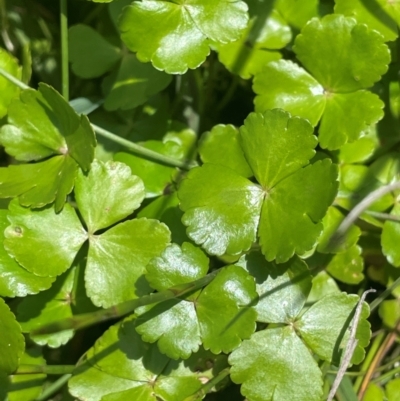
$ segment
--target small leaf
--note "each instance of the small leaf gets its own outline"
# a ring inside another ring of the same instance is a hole
[[[335,294],[340,292],[339,288],[335,280],[328,274],[324,270],[313,277],[312,283],[312,287],[308,298],[306,303],[314,303],[319,300],[326,296],[331,294]]]
[[[274,5],[286,21],[291,25],[298,29],[300,29],[311,19],[320,15],[323,9],[324,4],[320,4],[318,0],[277,0]]]
[[[212,255],[233,254],[238,254],[244,250],[248,250],[256,238],[256,233],[264,192],[260,187],[245,179],[229,168],[215,164],[205,164],[201,167],[192,169],[180,186],[178,194],[181,203],[180,207],[185,212],[183,216],[182,221],[187,227],[187,235],[198,244],[202,245],[207,252]]]
[[[259,301],[254,307],[257,312],[257,321],[268,323],[290,323],[301,311],[306,301],[311,288],[311,275],[305,262],[297,257],[292,258],[288,262],[278,265],[273,262],[267,262],[261,253],[253,252],[244,256],[237,264],[244,267],[256,280],[256,289],[259,296]]]
[[[399,222],[393,221],[385,221],[383,227],[381,239],[382,247],[382,251],[389,263],[396,267],[400,267],[400,250],[398,245],[400,236],[400,226]],[[400,216],[400,204],[396,203],[391,211],[391,215],[398,217]]]
[[[114,46],[102,37],[99,33],[89,26],[81,24],[77,24],[69,28],[69,54],[72,71],[81,78],[93,78],[101,76],[113,68],[113,67],[121,57],[121,53],[120,49]]]
[[[24,297],[29,294],[34,294],[47,289],[50,287],[55,278],[53,277],[40,277],[33,274],[19,265],[13,258],[12,259],[1,244],[0,249],[0,295],[6,297]],[[4,239],[4,231],[9,224],[7,217],[7,210],[0,209],[0,242],[3,243]]]
[[[24,337],[21,332],[21,328],[15,319],[15,317],[7,305],[1,297],[0,300],[0,332],[3,334],[0,342],[0,372],[8,374],[12,374],[17,368],[19,364],[19,361],[24,351],[25,345]]]
[[[140,178],[131,174],[129,167],[121,163],[108,161],[110,162],[105,163],[95,160],[92,164],[90,172],[86,176],[80,171],[76,180],[75,195],[79,210],[88,228],[89,233],[93,233],[101,229],[106,228],[130,215],[135,210],[139,207],[144,197],[144,185]]]
[[[103,84],[103,91],[106,95],[104,106],[105,109],[111,111],[119,109],[126,110],[132,109],[144,103],[152,96],[166,88],[172,80],[172,76],[157,70],[152,65],[143,63],[138,60],[135,55],[130,54],[123,57],[120,65],[117,71],[104,79]]]
[[[384,325],[389,328],[393,330],[395,329],[397,325],[400,318],[400,307],[399,303],[397,299],[391,299],[389,300],[384,300],[379,306],[378,312],[379,316],[382,320]]]
[[[320,401],[322,396],[322,374],[315,360],[307,348],[297,336],[292,327],[288,326],[269,329],[257,332],[248,340],[244,341],[240,347],[233,351],[229,358],[229,362],[232,366],[231,371],[231,378],[233,382],[242,384],[241,393],[249,399],[256,401],[285,401],[289,400],[304,401]]]
[[[240,145],[239,131],[233,125],[224,125],[220,124],[213,127],[212,130],[203,134],[199,146],[199,152],[203,163],[210,163],[223,165],[235,171],[240,175],[247,178],[252,176],[253,173],[244,156],[243,150]]]
[[[89,239],[90,244],[85,276],[87,294],[96,306],[107,307],[150,293],[151,289],[144,276],[146,266],[152,258],[159,256],[168,244],[170,240],[170,233],[167,227],[158,221],[143,218],[123,222],[99,235],[91,235]]]
[[[73,208],[67,204],[60,213],[56,214],[52,208],[47,208],[35,211],[19,206],[17,201],[12,201],[9,206],[8,219],[12,225],[7,227],[4,234],[5,238],[4,245],[9,254],[13,257],[25,268],[30,272],[43,277],[53,277],[62,273],[70,267],[78,251],[87,238],[87,234],[83,229],[79,220]]]
[[[396,401],[400,396],[400,379],[398,378],[391,380],[387,385],[386,387],[386,391],[388,399],[388,401]]]
[[[342,293],[327,296],[323,298],[308,309],[295,324],[300,335],[309,348],[322,359],[338,366],[344,348],[348,339],[348,329],[354,310],[359,298],[354,295],[350,295]],[[360,363],[364,357],[364,348],[368,345],[371,334],[370,331],[370,326],[367,320],[369,313],[368,305],[364,304],[357,330],[356,337],[358,342],[351,362],[356,364]]]
[[[171,74],[183,74],[189,68],[195,69],[203,62],[210,51],[208,39],[223,43],[227,43],[238,39],[247,25],[248,18],[247,13],[247,5],[242,1],[235,1],[223,0],[216,2],[204,0],[195,0],[187,4],[181,0],[174,2],[146,0],[134,3],[124,9],[119,24],[122,39],[129,49],[137,53],[139,60],[146,62],[151,61],[155,68],[166,71]]]
[[[0,75],[0,91],[1,95],[0,102],[0,118],[4,117],[7,114],[8,108],[13,98],[17,96],[19,92],[19,90],[17,86],[4,77]],[[22,70],[19,66],[17,60],[10,54],[2,48],[0,48],[0,67],[13,76],[18,79],[21,79],[22,74]]]
[[[296,37],[294,49],[298,58],[305,67],[327,91],[344,93],[371,87],[387,70],[387,66],[390,61],[390,54],[382,36],[375,31],[362,24],[358,24],[354,19],[340,15],[330,14],[321,19],[314,18],[305,25],[300,34]]]
[[[268,63],[254,78],[253,90],[257,95],[255,99],[255,105],[256,111],[263,111],[275,108],[282,108],[295,115],[308,119],[313,126],[316,126],[325,108],[324,87],[302,68],[296,64],[289,60],[281,60]]]

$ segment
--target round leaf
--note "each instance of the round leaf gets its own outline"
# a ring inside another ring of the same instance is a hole
[[[61,212],[57,214],[50,208],[34,211],[19,206],[14,200],[9,206],[8,219],[12,225],[7,227],[4,234],[5,238],[4,245],[8,253],[13,257],[25,268],[36,275],[44,277],[56,276],[62,273],[70,267],[78,251],[87,238],[86,234],[73,208],[67,204]]]
[[[202,245],[209,254],[220,255],[227,253],[233,255],[249,249],[256,238],[256,233],[264,192],[261,188],[242,177],[232,170],[226,167],[214,164],[205,164],[201,167],[192,169],[182,183],[179,190],[178,195],[181,202],[181,209],[185,212],[181,221],[187,226],[187,235],[198,244]]]
[[[151,289],[144,277],[146,266],[152,258],[160,255],[170,241],[170,233],[167,227],[158,221],[143,218],[127,221],[119,224],[100,235],[91,235],[89,239],[90,243],[87,264],[85,274],[85,278],[87,293],[94,304],[105,308],[150,293]]]
[[[256,111],[263,111],[275,108],[282,108],[295,115],[308,119],[313,126],[316,126],[325,108],[325,100],[324,89],[320,83],[319,83],[301,67],[289,60],[280,60],[266,65],[260,72],[255,75],[253,89],[256,94],[255,103]]]
[[[129,49],[137,53],[138,58],[143,62],[151,61],[156,68],[172,74],[183,74],[189,68],[196,68],[204,61],[210,50],[207,38],[222,43],[230,42],[239,38],[242,32],[246,28],[248,20],[246,3],[238,1],[221,0],[217,2],[209,0],[194,0],[189,3],[179,0],[173,2],[149,0],[143,0],[125,8],[121,17],[119,24],[122,39]]]
[[[244,122],[244,126],[240,128],[241,145],[246,158],[258,182],[264,187],[267,192],[285,178],[289,176],[300,168],[308,164],[315,153],[314,149],[317,144],[317,140],[313,133],[312,127],[308,122],[303,119],[295,117],[291,118],[289,113],[278,109],[273,110],[269,110],[263,113],[251,113]]]
[[[3,334],[0,342],[0,372],[10,374],[16,370],[19,364],[19,360],[24,351],[25,345],[24,337],[21,332],[21,328],[15,319],[15,317],[7,305],[1,297],[0,300],[0,332]]]
[[[229,362],[232,366],[231,371],[231,378],[234,383],[242,383],[241,393],[250,399],[256,401],[285,401],[289,400],[304,401],[320,401],[322,396],[322,374],[315,360],[290,326],[286,326],[260,331],[252,335],[249,340],[245,340],[239,348],[233,351],[229,358]]]
[[[325,159],[299,170],[279,183],[268,193],[263,205],[258,233],[260,240],[261,249],[267,260],[271,261],[276,258],[278,263],[286,262],[294,253],[301,255],[312,249],[322,231],[323,226],[321,221],[325,214],[329,205],[331,205],[335,197],[337,189],[337,171],[336,166],[332,165],[330,159]]]
[[[294,49],[298,58],[304,66],[328,92],[339,92],[344,93],[370,87],[387,71],[387,66],[390,61],[390,55],[388,47],[384,43],[384,38],[377,32],[362,24],[358,24],[354,19],[339,15],[330,14],[321,19],[314,18],[303,27],[301,34],[296,37]]]
[[[144,198],[144,185],[140,178],[131,174],[130,168],[121,163],[108,161],[110,162],[105,163],[95,160],[92,164],[90,172],[86,176],[80,171],[76,180],[75,191],[75,195],[79,210],[88,228],[89,233],[93,233],[101,229],[108,227],[117,222],[125,218],[138,208]]]
[[[244,177],[251,177],[253,173],[244,156],[243,151],[240,145],[239,131],[233,125],[221,125],[221,124],[213,127],[211,131],[204,133],[199,144],[199,152],[203,163],[208,163],[219,164],[228,167]]]
[[[1,95],[0,102],[0,118],[4,117],[7,114],[8,108],[13,98],[16,97],[19,92],[19,90],[17,86],[2,76],[0,76],[0,91]],[[17,60],[13,57],[5,50],[2,48],[0,48],[0,68],[1,68],[16,78],[21,80],[22,71],[18,64]]]
[[[54,280],[54,277],[40,277],[23,268],[13,259],[12,259],[1,244],[0,249],[0,295],[7,297],[24,297],[29,294],[34,294],[49,288]],[[3,243],[4,239],[4,231],[9,224],[7,217],[7,210],[0,209],[0,242]]]

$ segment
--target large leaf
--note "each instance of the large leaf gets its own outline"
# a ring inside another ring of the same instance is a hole
[[[76,182],[76,200],[81,214],[86,224],[90,234],[107,227],[125,218],[138,208],[144,198],[144,185],[140,178],[131,174],[130,168],[121,163],[115,162],[111,162],[103,163],[96,160],[92,163],[90,172],[85,176],[81,171],[78,175]],[[103,191],[105,195],[100,195]]]
[[[253,401],[286,401],[290,400],[303,401],[320,401],[322,396],[322,374],[315,360],[307,348],[298,337],[291,326],[268,329],[255,333],[249,340],[245,340],[239,348],[233,351],[229,358],[229,362],[232,366],[231,371],[231,380],[242,384],[241,393]]]
[[[0,102],[0,118],[4,117],[7,113],[8,107],[13,98],[17,96],[19,92],[19,88],[11,82],[4,77],[0,75],[0,91],[1,95]],[[16,78],[21,80],[22,71],[18,64],[17,60],[6,51],[2,48],[0,48],[0,67]]]
[[[49,288],[54,280],[54,277],[40,277],[30,272],[17,263],[6,251],[2,245],[0,247],[0,295],[8,297],[23,297],[29,294],[34,294]],[[9,224],[7,217],[7,210],[0,209],[0,242],[3,243],[4,239],[4,231]]]
[[[121,223],[100,235],[90,235],[89,251],[85,275],[85,279],[87,292],[93,303],[98,306],[107,307],[150,293],[151,289],[144,276],[146,266],[153,257],[159,256],[170,241],[170,232],[166,226],[156,220],[141,218]]]
[[[32,211],[21,206],[15,200],[10,203],[8,218],[11,224],[6,228],[4,245],[9,254],[13,257],[27,270],[39,276],[46,277],[54,277],[66,271],[71,265],[78,251],[87,238],[87,234],[84,230],[73,208],[67,204],[61,212],[57,214],[49,207],[36,211]]]
[[[213,356],[202,353],[198,356],[194,355],[190,360],[184,362],[172,361],[158,351],[157,346],[143,342],[135,331],[133,318],[128,318],[124,322],[111,327],[95,344],[87,353],[84,362],[79,365],[69,383],[69,390],[73,396],[90,401],[124,401],[128,399],[144,401],[155,401],[161,399],[167,401],[181,400],[197,391],[201,386],[200,378],[207,369],[202,367],[201,358],[209,358]]]
[[[3,334],[0,342],[0,373],[12,374],[17,369],[19,362],[19,360],[24,350],[25,346],[24,338],[21,332],[21,328],[15,319],[15,317],[7,305],[1,297],[0,300],[0,332]]]
[[[188,358],[192,352],[197,351],[200,344],[214,353],[229,352],[240,344],[241,339],[249,337],[255,330],[256,312],[249,306],[257,297],[253,279],[241,268],[237,266],[231,266],[223,269],[213,281],[199,295],[187,297],[183,300],[173,300],[152,306],[141,308],[136,311],[139,315],[137,322],[137,330],[145,341],[150,342],[158,341],[159,350],[172,358]],[[176,258],[172,252],[166,251],[163,256],[163,260],[159,258],[154,263],[160,267],[165,265],[166,261],[170,267],[174,261],[178,265],[172,270],[177,270],[180,266],[183,270],[179,275],[177,271],[169,277],[177,284],[183,281],[188,273],[186,266],[187,262],[183,260],[184,253]],[[204,262],[194,261],[191,271],[195,272],[194,278],[204,273]],[[185,258],[192,257],[197,259],[200,255],[195,248],[191,249],[187,246],[181,250],[186,253]],[[174,247],[170,249],[176,253],[178,249]]]
[[[242,32],[246,28],[248,19],[247,6],[242,0],[233,2],[229,0],[214,1],[210,0],[193,0],[189,3],[179,0],[172,2],[167,1],[143,0],[135,2],[124,9],[119,24],[122,39],[130,50],[137,52],[138,59],[144,62],[151,61],[156,68],[174,74],[183,74],[189,68],[196,68],[203,62],[210,51],[209,46],[209,39],[217,42],[226,43],[239,38]]]

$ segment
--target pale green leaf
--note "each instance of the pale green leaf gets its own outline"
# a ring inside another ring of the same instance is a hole
[[[356,20],[340,15],[330,14],[321,19],[314,18],[307,23],[296,38],[294,48],[297,57],[304,66],[328,92],[349,92],[371,87],[387,70],[387,66],[390,61],[390,55],[388,47],[384,43],[384,38],[377,32],[362,24],[357,24]]]
[[[91,235],[89,239],[90,244],[85,276],[86,287],[88,295],[96,306],[108,307],[150,293],[151,289],[145,278],[146,266],[152,258],[160,255],[170,241],[170,233],[167,227],[156,220],[143,218],[126,221],[115,226],[100,235]]]
[[[34,294],[49,288],[54,280],[54,277],[40,277],[30,272],[22,267],[12,258],[11,258],[2,245],[0,247],[0,295],[6,297],[23,297],[29,294]],[[4,237],[4,231],[9,224],[7,217],[7,210],[0,209],[0,241],[3,245]]]
[[[281,60],[274,62],[268,63],[260,72],[255,75],[253,89],[257,95],[255,99],[255,105],[256,111],[263,111],[275,108],[283,108],[294,115],[308,119],[313,126],[316,126],[324,110],[326,101],[324,93],[324,88],[310,75],[301,67],[289,60]]]
[[[224,125],[220,124],[213,127],[211,131],[204,133],[199,144],[199,152],[203,163],[207,163],[220,164],[229,168],[235,171],[240,175],[244,177],[251,177],[253,173],[244,156],[243,150],[240,145],[239,131],[233,125]]]
[[[312,283],[312,287],[308,298],[306,303],[314,303],[319,300],[328,295],[338,293],[340,292],[339,288],[335,280],[328,274],[324,270],[313,277]]]
[[[113,68],[113,67],[121,57],[121,50],[117,47],[113,45],[105,39],[96,31],[88,25],[78,24],[69,28],[69,55],[72,71],[81,78],[93,78],[101,76]]]
[[[11,374],[16,370],[19,364],[19,361],[25,349],[25,341],[21,332],[21,328],[15,319],[16,318],[2,298],[0,298],[0,330],[1,334],[0,349],[0,372],[2,373]]]
[[[231,371],[231,378],[233,382],[242,384],[240,392],[252,401],[286,401],[290,400],[303,401],[320,401],[322,396],[322,374],[316,362],[305,345],[301,341],[291,326],[263,330],[253,334],[249,340],[245,340],[239,348],[233,351],[229,358],[229,362],[232,366]]]
[[[399,245],[400,235],[400,223],[395,221],[390,221],[388,220],[384,223],[381,237],[382,251],[386,258],[393,266],[398,267],[400,266],[400,249]],[[396,203],[391,211],[391,215],[398,217],[400,216],[400,204]]]
[[[12,225],[7,227],[4,234],[5,238],[4,245],[9,254],[17,260],[27,270],[39,276],[46,277],[59,275],[70,267],[78,251],[87,238],[87,234],[84,230],[73,208],[67,204],[61,212],[56,214],[52,208],[47,208],[35,211],[22,207],[14,200],[9,206],[8,219]]]
[[[308,122],[303,119],[295,117],[291,118],[290,114],[282,110],[268,110],[262,114],[260,113],[251,113],[244,122],[244,126],[240,127],[240,133],[241,145],[245,156],[257,180],[267,192],[267,200],[268,198],[268,193],[274,186],[293,173],[308,164],[315,153],[314,149],[317,144],[317,140],[313,133],[312,127]]]
[[[323,228],[321,220],[334,199],[337,189],[337,171],[336,166],[332,165],[330,159],[325,159],[299,170],[282,181],[268,193],[263,205],[258,233],[262,250],[267,260],[276,259],[278,263],[286,262],[294,253],[301,255],[313,248]]]
[[[234,41],[240,37],[248,22],[247,5],[241,1],[222,0],[217,2],[210,0],[194,0],[189,3],[179,0],[173,2],[149,0],[143,0],[125,8],[119,22],[119,27],[122,39],[129,49],[137,53],[138,59],[144,62],[151,61],[157,69],[164,70],[169,73],[182,74],[189,68],[196,68],[203,62],[210,51],[208,39],[223,43]]]
[[[383,324],[387,327],[393,330],[395,329],[397,325],[400,318],[400,307],[399,303],[397,299],[390,299],[388,300],[384,300],[379,306],[378,312],[379,316],[382,320]]]
[[[119,109],[125,110],[132,109],[146,102],[149,98],[167,87],[171,81],[172,77],[164,72],[156,70],[152,65],[140,62],[135,55],[130,54],[122,58],[118,70],[106,77],[103,83],[103,91],[106,95],[104,105],[105,109],[111,111]]]
[[[244,267],[256,280],[256,289],[259,296],[259,301],[254,307],[257,313],[257,321],[268,323],[290,323],[300,313],[306,301],[311,288],[311,275],[305,262],[297,257],[292,258],[287,262],[279,265],[273,262],[267,262],[261,253],[253,252],[244,256],[237,264]]]
[[[395,378],[388,383],[386,387],[386,391],[388,399],[388,401],[395,401],[399,399],[400,395],[400,380],[399,378]]]
[[[7,113],[8,108],[13,98],[17,96],[20,90],[17,86],[2,76],[0,76],[0,91],[1,95],[0,102],[0,118],[4,117]],[[21,79],[22,74],[22,70],[18,63],[16,59],[4,49],[0,47],[0,67],[13,76],[18,79]]]
[[[367,387],[365,393],[363,397],[363,401],[386,401],[384,390],[379,386],[373,382],[370,382]],[[396,399],[392,400],[395,401]]]
[[[301,29],[311,18],[319,16],[321,13],[324,3],[321,3],[317,0],[275,0],[274,6],[288,23],[298,29]]]
[[[86,175],[80,171],[76,180],[75,193],[76,201],[80,212],[87,226],[89,233],[93,233],[101,229],[106,228],[130,215],[135,210],[139,207],[145,195],[143,183],[139,177],[132,175],[129,167],[121,163],[109,161],[105,163],[96,160],[92,163],[90,172]]]
[[[307,346],[322,359],[338,366],[349,336],[349,325],[353,316],[359,297],[352,294],[339,293],[339,294],[328,295],[310,307],[295,324],[299,334]],[[356,334],[356,338],[358,342],[351,362],[357,364],[361,362],[364,357],[364,348],[368,345],[371,335],[370,326],[367,320],[369,313],[369,307],[365,302],[361,315]]]
[[[192,169],[180,186],[178,194],[181,202],[180,208],[185,212],[182,219],[183,223],[187,226],[187,235],[198,244],[202,245],[207,252],[214,255],[231,254],[238,254],[244,250],[248,250],[256,238],[256,233],[264,192],[259,186],[240,176],[229,168],[215,164],[205,164],[201,167]]]

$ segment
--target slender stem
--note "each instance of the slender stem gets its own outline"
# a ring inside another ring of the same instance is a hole
[[[197,290],[205,286],[211,282],[219,272],[218,269],[206,276],[192,282],[178,285],[164,291],[144,296],[140,298],[125,302],[106,309],[97,311],[92,313],[77,315],[68,319],[63,320],[49,324],[31,332],[31,335],[48,334],[71,329],[78,330],[102,322],[124,316],[132,312],[140,306],[148,305],[180,297]]]
[[[46,374],[61,375],[68,374],[72,373],[75,368],[75,365],[41,365],[22,364],[18,368],[14,375],[18,375],[37,374],[41,373]]]
[[[334,245],[340,242],[344,237],[346,233],[351,226],[366,209],[372,204],[386,194],[396,190],[400,189],[400,181],[397,181],[388,185],[381,187],[367,195],[363,200],[352,209],[342,222],[338,228],[335,234],[331,237],[330,241],[330,245]]]
[[[12,75],[0,67],[0,75],[1,75],[8,80],[23,90],[31,88],[30,87]]]
[[[177,167],[183,169],[188,170],[198,164],[195,162],[191,162],[181,161],[161,154],[136,144],[130,141],[120,137],[104,129],[93,124],[91,124],[92,127],[97,134],[102,136],[115,142],[120,144],[128,149],[133,152],[143,157],[160,163],[169,166]]]
[[[389,221],[400,222],[400,216],[396,216],[388,213],[385,213],[372,211],[366,210],[365,213],[371,216],[381,220],[385,220]]]
[[[61,56],[62,78],[62,95],[68,102],[69,98],[69,65],[68,42],[68,23],[67,4],[67,0],[60,0],[60,18],[61,40]]]
[[[68,381],[72,375],[70,374],[65,374],[65,375],[61,377],[46,388],[35,400],[36,401],[44,401],[46,400],[58,392]]]

